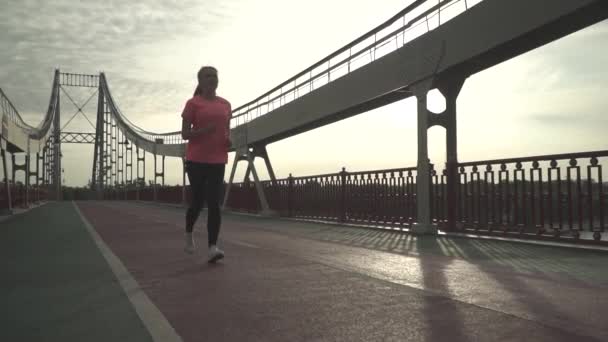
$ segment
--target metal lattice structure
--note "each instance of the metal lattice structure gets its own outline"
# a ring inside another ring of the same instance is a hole
[[[12,168],[12,183],[14,183],[16,171],[25,171],[26,189],[32,184],[47,188],[52,198],[61,199],[62,188],[61,145],[66,143],[85,144],[94,144],[94,157],[91,174],[91,188],[101,193],[108,188],[128,186],[134,184],[144,185],[146,173],[145,166],[146,154],[153,154],[155,167],[154,183],[164,184],[165,168],[165,156],[182,157],[185,145],[178,132],[164,133],[160,134],[143,130],[126,118],[121,112],[112,97],[104,74],[95,75],[66,73],[55,70],[48,110],[42,122],[37,126],[31,126],[24,121],[4,92],[0,88],[0,103],[2,110],[2,159],[6,184],[10,184],[7,167],[7,154],[11,154]],[[97,110],[95,124],[87,118],[95,132],[80,132],[64,131],[65,127],[79,114],[84,114],[81,109],[97,94]],[[78,105],[69,92],[70,87],[92,88],[97,90],[82,105]],[[60,100],[63,95],[77,108],[76,112],[62,127]],[[25,162],[21,164],[16,163],[15,154],[25,154]]]
[[[64,143],[90,144],[94,144],[95,142],[95,133],[70,132],[61,132],[61,142]]]

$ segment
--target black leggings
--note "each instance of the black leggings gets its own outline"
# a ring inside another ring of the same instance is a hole
[[[209,164],[186,161],[186,169],[191,187],[192,200],[186,214],[186,231],[192,233],[194,225],[203,207],[206,199],[208,210],[208,219],[207,223],[208,237],[208,245],[216,245],[218,238],[221,222],[220,207],[220,203],[225,168],[225,164]]]

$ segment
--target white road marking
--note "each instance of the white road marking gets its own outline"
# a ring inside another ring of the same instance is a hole
[[[251,248],[255,248],[258,249],[262,247],[255,245],[244,242],[237,240],[230,239],[226,239],[226,241],[227,241],[234,244]]]
[[[71,202],[91,236],[112,270],[114,274],[134,308],[155,342],[181,342],[183,341],[161,312],[148,297],[120,260],[110,249],[101,238],[79,209],[75,202]]]

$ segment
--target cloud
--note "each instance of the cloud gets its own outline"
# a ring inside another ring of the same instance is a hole
[[[603,115],[597,115],[597,113],[585,113],[573,111],[574,112],[547,112],[531,114],[529,116],[529,120],[538,124],[550,126],[554,126],[566,128],[583,128],[591,130],[603,130],[602,124],[605,127],[608,123],[608,119]]]
[[[69,0],[45,1],[9,1],[0,12],[0,46],[0,85],[22,113],[29,117],[33,113],[42,114],[47,106],[54,68],[60,67],[64,72],[87,73],[95,74],[102,70],[114,75],[115,80],[127,83],[122,90],[134,89],[133,94],[137,99],[142,90],[150,91],[152,96],[162,99],[162,87],[172,87],[161,79],[157,85],[141,84],[140,79],[150,80],[154,71],[147,68],[140,62],[156,58],[160,55],[170,55],[172,51],[162,48],[165,44],[204,35],[216,31],[231,20],[232,6],[218,0],[198,1],[193,0],[177,1],[146,0],[136,2],[114,1],[82,1],[76,2]],[[131,92],[122,93],[128,98]],[[153,51],[148,46],[156,46]]]

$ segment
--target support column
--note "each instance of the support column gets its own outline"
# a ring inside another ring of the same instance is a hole
[[[46,170],[45,165],[46,148],[43,148],[42,152],[42,156],[38,154],[37,171],[38,176],[37,180],[37,184],[40,185],[46,185],[45,170]],[[40,168],[40,164],[42,165],[41,170]]]
[[[111,147],[110,152],[111,156],[110,160],[111,164],[111,169],[110,182],[111,186],[115,189],[118,182],[117,172],[118,168],[117,151],[117,124],[113,121],[111,125]]]
[[[140,200],[140,188],[145,186],[145,150],[142,151],[142,155],[140,158],[140,154],[139,152],[140,150],[138,146],[136,146],[136,200]],[[142,165],[142,175],[140,178],[140,162]]]
[[[125,190],[125,200],[128,200],[128,194],[133,184],[133,161],[132,144],[127,138],[125,134],[125,142],[124,140],[125,148],[125,185],[126,183]]]
[[[273,184],[276,184],[276,179],[266,148],[265,144],[262,146],[253,146],[252,151],[254,158],[259,157],[263,158],[270,178]],[[245,182],[250,182],[251,168],[248,164],[245,174],[244,179]]]
[[[418,108],[418,160],[417,183],[417,222],[412,229],[413,233],[436,234],[437,226],[432,223],[431,210],[431,165],[428,156],[428,129],[436,124],[446,128],[446,164],[447,182],[446,186],[447,194],[447,217],[446,230],[456,230],[457,193],[458,177],[456,101],[464,82],[468,76],[463,73],[456,72],[442,75],[433,80],[426,80],[412,87],[413,91],[417,98]],[[446,100],[446,108],[444,112],[437,114],[431,113],[427,107],[427,93],[435,84]]]
[[[225,193],[223,201],[222,208],[226,208],[226,204],[227,204],[230,192],[230,189],[233,183],[236,170],[238,162],[242,160],[246,160],[246,152],[241,151],[237,150],[236,152],[235,150],[235,155],[229,180],[226,186]]]
[[[446,76],[439,80],[437,87],[444,96],[446,103],[446,108],[443,114],[444,118],[443,123],[446,130],[446,164],[447,182],[446,186],[447,194],[447,220],[445,229],[448,231],[456,230],[457,193],[458,189],[457,186],[459,182],[458,175],[457,138],[457,125],[456,106],[457,98],[467,77],[460,75],[456,76]]]
[[[247,158],[248,164],[250,168],[252,174],[254,178],[254,181],[258,195],[262,208],[262,215],[266,216],[270,216],[272,214],[267,201],[265,194],[257,173],[254,163],[255,155],[250,151],[248,151]]]
[[[50,154],[48,140],[47,143],[44,149],[43,150],[43,162],[42,166],[43,170],[42,169],[43,177],[43,184],[45,185],[47,192],[47,196],[48,198],[49,182],[50,184],[49,175],[49,152]]]
[[[128,183],[132,183],[133,181],[133,154],[132,152],[133,148],[133,144],[128,141],[126,137],[125,136],[126,155],[127,153],[125,166],[126,182]]]
[[[162,172],[161,170],[162,183],[163,187],[165,184],[165,160],[166,156],[164,155],[162,155]]]
[[[61,132],[60,107],[60,93],[61,92],[57,91],[57,99],[56,110],[54,118],[54,124],[53,141],[54,145],[53,164],[54,177],[53,181],[55,194],[55,198],[58,202],[62,200],[62,174],[61,159],[62,155],[61,151],[60,130]]]
[[[111,129],[111,122],[112,118],[108,109],[108,105],[106,102],[105,107],[104,115],[105,119],[104,124],[104,129],[103,133],[105,138],[105,142],[103,146],[104,151],[103,155],[104,157],[103,180],[104,188],[108,188],[111,184],[111,161],[112,157],[111,152],[111,140],[112,136]]]
[[[245,176],[244,174],[243,181],[248,183],[249,182],[251,181],[250,177],[251,173],[251,169],[248,164],[246,169]],[[246,158],[242,160],[247,160]]]
[[[98,89],[98,98],[95,141],[94,155],[91,190],[95,190],[97,193],[97,200],[103,199],[104,177],[105,172],[104,135],[104,123],[105,125],[104,117],[106,110],[105,105],[103,89],[100,82]]]
[[[124,184],[124,161],[125,161],[123,152],[124,148],[124,143],[121,139],[123,134],[117,126],[116,134],[117,144],[117,176],[116,181],[119,186],[119,190]]]
[[[28,151],[25,157],[24,165],[25,169],[25,207],[29,206],[30,200],[31,172],[31,156],[29,152],[29,145],[28,147]]]
[[[154,162],[155,176],[154,181],[155,185],[157,182],[157,178],[160,177],[161,179],[161,185],[165,186],[164,185],[165,173],[165,156],[161,154],[161,172],[157,171],[157,156],[155,153],[154,158]]]
[[[154,201],[158,200],[157,195],[157,178],[161,176],[161,185],[164,186],[165,174],[165,157],[163,154],[162,157],[161,170],[159,173],[157,170],[157,156],[158,155],[154,154],[154,186],[153,190],[154,196]]]
[[[25,173],[24,182],[25,191],[24,192],[24,196],[22,199],[23,203],[20,204],[25,208],[29,205],[28,196],[28,188],[29,180],[28,170],[27,153],[24,157],[25,161],[21,164],[17,164],[14,152],[11,156],[12,164],[12,184],[16,184],[16,171],[22,171]]]
[[[158,155],[154,154],[154,172],[153,191],[153,201],[157,201],[157,156]]]
[[[36,165],[35,169],[36,169],[35,173],[36,179],[36,203],[40,203],[40,189],[42,177],[40,176],[41,174],[40,164],[42,157],[41,157],[39,152],[37,152],[36,155]]]
[[[222,209],[225,209],[228,201],[231,187],[233,183],[236,170],[239,161],[246,160],[246,155],[249,151],[249,147],[247,142],[248,138],[248,128],[247,124],[243,124],[233,128],[230,132],[230,139],[235,149],[235,154],[230,177],[225,189],[225,192],[223,200]]]
[[[223,208],[226,206],[229,196],[231,185],[233,184],[237,166],[240,161],[247,161],[247,169],[245,177],[245,181],[249,176],[249,174],[253,175],[256,190],[262,209],[261,214],[265,216],[271,216],[275,215],[275,212],[271,210],[266,197],[255,166],[254,161],[256,157],[260,157],[264,158],[269,175],[273,184],[277,181],[269,159],[265,146],[257,146],[252,148],[246,147],[236,151],[230,177],[225,192],[223,204]]]
[[[268,171],[268,173],[273,185],[277,184],[276,183],[276,179],[275,174],[270,161],[269,158],[265,145],[257,147],[254,147],[254,154],[263,158]]]
[[[53,179],[53,164],[54,148],[53,137],[50,137],[47,141],[46,151],[45,156],[45,166],[44,164],[45,172],[45,183],[47,186],[47,197],[49,198],[52,193]]]
[[[16,162],[14,152],[11,156],[11,180],[14,184],[15,183],[16,175],[16,170],[17,172],[15,165],[16,167]]]
[[[432,80],[429,79],[421,82],[412,87],[412,89],[417,99],[418,151],[417,171],[416,180],[416,193],[417,219],[409,231],[418,234],[436,234],[438,228],[431,222],[431,213],[430,190],[431,186],[430,167],[430,161],[428,157],[428,141],[429,113],[427,105],[427,95],[432,85]]]
[[[0,148],[1,157],[2,161],[4,178],[4,189],[7,201],[7,207],[5,210],[6,214],[12,214],[12,202],[8,172],[7,167],[6,152],[4,148]],[[5,208],[0,208],[0,209],[4,209]]]

